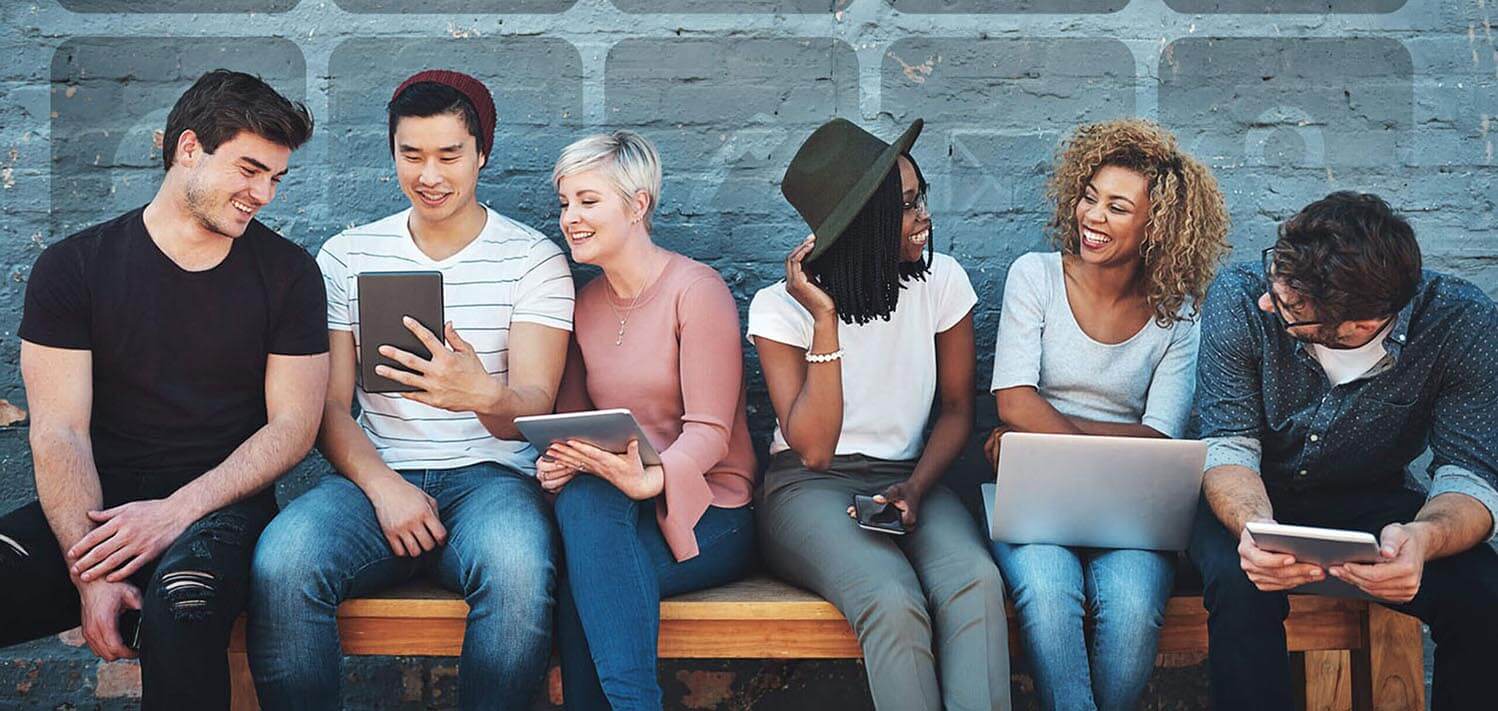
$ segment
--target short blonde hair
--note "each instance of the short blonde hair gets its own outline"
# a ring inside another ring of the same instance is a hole
[[[622,197],[629,203],[639,191],[645,191],[650,200],[642,220],[647,231],[651,229],[653,212],[659,201],[662,182],[662,171],[658,151],[648,139],[632,131],[621,130],[591,135],[572,143],[562,150],[553,170],[553,184],[558,187],[562,178],[601,168]]]

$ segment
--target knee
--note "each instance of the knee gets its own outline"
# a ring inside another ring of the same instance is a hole
[[[335,605],[332,578],[336,574],[325,548],[309,543],[327,535],[312,522],[295,517],[282,516],[274,519],[261,536],[251,560],[251,604],[272,609],[304,599],[318,600]]]
[[[522,616],[549,615],[556,595],[557,571],[550,535],[520,535],[493,538],[480,545],[467,548],[460,553],[464,568],[464,594],[471,608],[503,608]]]
[[[1008,580],[1016,611],[1028,624],[1081,620],[1084,610],[1084,597],[1083,590],[1069,581],[1065,576],[1051,575],[1038,571],[1032,571],[1025,576]]]
[[[1103,589],[1099,589],[1093,602],[1093,612],[1098,625],[1106,624],[1118,629],[1141,629],[1158,630],[1163,626],[1169,590],[1161,591],[1157,586],[1142,584],[1126,584]]]
[[[919,592],[893,582],[882,582],[859,599],[857,609],[853,610],[849,620],[861,639],[870,633],[881,633],[914,640],[928,638],[931,625],[929,613],[924,600]]]
[[[1267,592],[1259,590],[1239,567],[1211,572],[1202,570],[1203,584],[1203,603],[1209,614],[1209,621],[1216,623],[1231,620],[1242,620],[1250,626],[1283,622],[1289,611],[1288,596],[1282,592]]]
[[[624,512],[630,509],[634,502],[609,482],[599,477],[590,475],[578,475],[564,486],[558,495],[554,507],[559,526],[565,531],[574,526],[596,521],[612,512]]]

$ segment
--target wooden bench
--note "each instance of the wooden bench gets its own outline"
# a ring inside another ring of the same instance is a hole
[[[1418,710],[1424,707],[1422,635],[1418,620],[1363,601],[1292,595],[1290,616],[1285,626],[1290,647],[1304,676],[1304,709]],[[756,577],[734,584],[666,600],[661,603],[660,657],[678,659],[857,659],[862,653],[849,625],[835,607],[815,595],[767,577]],[[343,648],[348,655],[458,656],[462,646],[467,606],[459,597],[428,584],[415,583],[372,597],[347,601],[337,610]],[[1172,597],[1159,644],[1161,655],[1204,654],[1207,647],[1206,614],[1199,596]],[[235,709],[258,709],[246,659],[241,619],[230,645]],[[1018,654],[1019,635],[1011,607],[1009,613],[1011,654]],[[553,696],[558,689],[553,669]]]

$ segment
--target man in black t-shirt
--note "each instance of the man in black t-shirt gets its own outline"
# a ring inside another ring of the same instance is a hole
[[[328,372],[324,285],[311,255],[253,219],[272,200],[292,154],[312,134],[312,116],[252,75],[217,69],[202,76],[177,102],[167,120],[164,144],[165,179],[150,204],[57,242],[40,255],[29,279],[21,328],[21,366],[32,417],[30,432],[38,500],[0,518],[0,647],[81,625],[89,647],[104,660],[141,655],[144,708],[207,709],[229,707],[227,640],[248,592],[250,556],[260,531],[276,511],[271,483],[307,453],[317,434]]]

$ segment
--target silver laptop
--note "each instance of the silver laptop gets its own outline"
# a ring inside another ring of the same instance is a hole
[[[1184,550],[1188,541],[1199,496],[1206,450],[1204,441],[1025,433],[1003,434],[996,484],[982,484],[982,491],[993,540],[1011,543],[1045,543],[1080,547]]]

